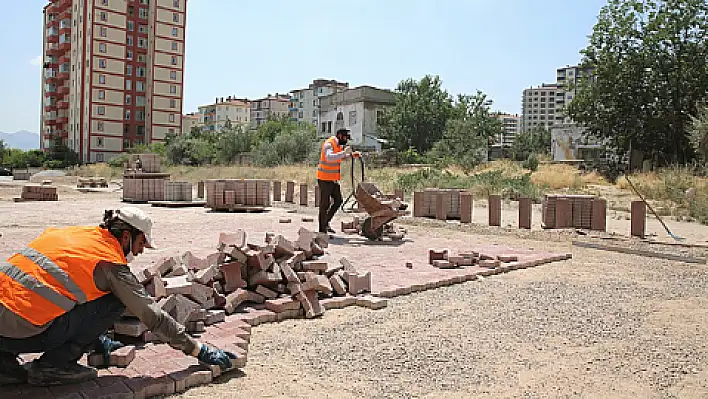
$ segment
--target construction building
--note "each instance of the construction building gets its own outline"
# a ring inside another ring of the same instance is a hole
[[[352,144],[364,148],[381,149],[381,143],[377,134],[379,122],[385,108],[395,104],[394,94],[390,91],[369,86],[360,86],[355,88],[349,89],[331,94],[320,99],[320,113],[318,121],[318,134],[322,137],[330,136],[335,133],[337,129],[345,127],[351,130]]]
[[[165,141],[167,134],[179,134],[182,130],[182,112],[186,6],[186,0],[52,0],[43,8],[43,51],[41,148],[48,150],[58,143],[64,144],[78,153],[82,162],[107,162],[134,145]]]
[[[345,82],[339,82],[335,80],[320,79],[316,79],[306,88],[291,91],[290,112],[291,120],[303,123],[310,123],[317,126],[320,109],[320,98],[345,90],[349,88],[349,84]]]
[[[251,125],[252,128],[256,128],[270,119],[277,119],[290,116],[290,96],[276,93],[275,95],[269,95],[266,97],[252,101],[250,113]]]
[[[199,111],[198,116],[198,122],[197,126],[201,127],[203,131],[212,132],[219,132],[224,128],[238,124],[246,128],[250,127],[251,119],[251,100],[229,96],[225,98],[217,98],[213,104],[206,105],[198,107]]]

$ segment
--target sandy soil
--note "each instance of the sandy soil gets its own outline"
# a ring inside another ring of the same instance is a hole
[[[253,332],[247,368],[210,385],[190,390],[179,397],[189,398],[268,397],[708,397],[708,347],[704,338],[708,331],[708,300],[704,299],[708,284],[705,265],[693,265],[570,247],[568,234],[525,236],[514,229],[496,229],[494,236],[436,226],[409,226],[409,241],[388,252],[366,246],[330,246],[332,256],[345,254],[360,262],[404,262],[409,255],[418,258],[432,245],[460,249],[484,243],[573,253],[574,259],[391,300],[389,308],[374,312],[358,308],[330,311],[320,320],[294,320],[257,327]],[[267,230],[293,235],[301,225],[312,228],[315,224],[302,222],[299,214],[289,214],[280,207],[267,214],[207,213],[203,208],[169,209],[137,205],[149,211],[156,223],[154,233],[158,249],[136,259],[137,268],[157,258],[190,250],[199,256],[213,252],[219,232],[246,229],[253,241],[260,241]],[[68,187],[61,187],[59,203],[12,203],[11,198],[19,195],[20,185],[0,181],[0,258],[5,258],[51,225],[98,224],[104,210],[120,207],[119,193],[80,193]],[[670,227],[695,242],[706,242],[708,227],[674,221]],[[611,219],[610,228],[627,231],[630,222]],[[485,209],[475,208],[475,221],[484,221]],[[279,217],[291,217],[291,224],[278,224]],[[512,225],[511,211],[504,216]]]

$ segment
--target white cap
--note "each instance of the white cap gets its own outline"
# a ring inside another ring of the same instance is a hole
[[[150,248],[154,248],[152,241],[151,231],[153,223],[150,217],[145,212],[138,208],[134,207],[124,207],[116,210],[117,217],[139,230],[145,235],[146,241],[145,247]]]

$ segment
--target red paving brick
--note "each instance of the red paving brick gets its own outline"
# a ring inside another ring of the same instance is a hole
[[[68,398],[129,399],[174,394],[195,386],[207,384],[222,373],[219,368],[200,364],[196,359],[164,344],[147,344],[136,349],[135,360],[126,368],[111,367],[100,371],[98,379],[84,384],[49,388],[30,387],[26,386],[3,387],[0,397],[6,399],[49,398]],[[387,305],[386,299],[474,280],[481,276],[487,276],[562,260],[569,259],[570,255],[509,248],[495,245],[482,245],[472,248],[450,248],[450,254],[470,252],[471,249],[492,258],[501,257],[509,260],[518,259],[493,268],[474,266],[449,269],[439,269],[429,264],[428,252],[408,253],[406,260],[417,265],[412,269],[407,268],[404,262],[391,263],[386,261],[388,257],[377,252],[391,249],[384,247],[371,247],[371,261],[355,265],[357,272],[363,275],[371,273],[372,294],[328,298],[320,301],[324,309],[336,309],[356,305],[379,310]],[[226,317],[224,321],[207,327],[199,339],[204,342],[236,353],[239,357],[234,363],[235,368],[245,368],[252,326],[304,316],[301,308],[276,314],[260,304],[260,308],[246,308]]]

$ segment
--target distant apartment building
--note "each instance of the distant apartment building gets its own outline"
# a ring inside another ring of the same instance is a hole
[[[357,146],[378,149],[382,148],[378,136],[378,128],[379,122],[385,108],[395,104],[394,94],[390,91],[369,86],[360,86],[331,94],[320,99],[320,113],[318,121],[318,134],[322,137],[333,135],[340,128],[345,127],[351,130],[352,144]]]
[[[165,141],[167,134],[182,132],[182,101],[186,8],[186,0],[96,0],[88,1],[52,0],[43,9],[43,64],[42,91],[41,148],[49,150],[56,144],[61,143],[76,151],[83,162],[101,162],[108,161],[134,145]]]
[[[238,124],[246,128],[250,127],[251,119],[251,102],[247,99],[228,96],[226,99],[222,98],[217,98],[213,104],[198,107],[199,111],[199,120],[198,125],[204,131],[219,132],[226,127]]]
[[[291,97],[288,95],[282,95],[277,93],[274,95],[269,95],[266,97],[252,101],[250,113],[251,125],[252,128],[256,128],[270,119],[278,119],[284,117],[288,117],[290,114],[290,101]]]
[[[590,71],[576,66],[567,66],[562,68],[557,69],[556,76],[556,85],[558,89],[556,92],[556,125],[571,125],[575,123],[565,113],[565,109],[574,97],[576,93],[575,86],[579,84],[582,80],[590,77]]]
[[[502,133],[495,140],[495,144],[506,148],[511,147],[520,131],[520,125],[521,117],[516,114],[510,114],[498,113],[494,116],[502,123]]]
[[[535,88],[528,88],[523,91],[522,108],[521,131],[529,131],[539,126],[550,129],[555,125],[556,117],[556,94],[559,87],[555,84],[544,84]]]
[[[182,135],[191,133],[192,129],[199,126],[199,114],[195,113],[191,113],[182,116]]]
[[[306,88],[291,91],[290,112],[291,120],[303,123],[306,122],[317,126],[320,108],[320,98],[345,90],[349,88],[349,84],[344,82],[339,82],[335,80],[316,79]]]

